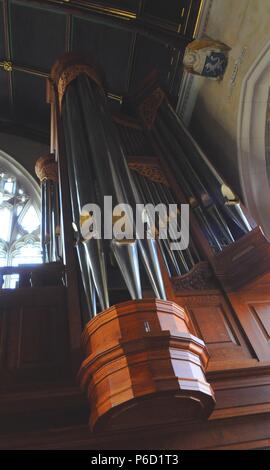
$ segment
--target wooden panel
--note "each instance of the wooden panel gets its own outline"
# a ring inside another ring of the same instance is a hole
[[[45,71],[49,71],[55,60],[65,52],[66,15],[60,12],[52,11],[42,8],[34,8],[33,5],[21,5],[16,2],[10,2],[11,37],[12,45],[13,61],[19,64]]]
[[[185,308],[188,312],[193,325],[194,333],[203,339],[207,346],[210,354],[210,359],[209,366],[211,369],[214,365],[217,369],[222,361],[222,367],[226,367],[225,363],[230,364],[234,361],[245,361],[249,360],[253,361],[254,357],[253,351],[249,346],[249,342],[241,330],[240,326],[237,321],[236,316],[222,295],[216,293],[212,295],[206,295],[200,294],[194,295],[177,295],[177,302]]]
[[[105,75],[111,89],[120,94],[128,92],[129,70],[127,66],[130,57],[133,35],[129,32],[99,24],[96,24],[83,18],[74,16],[73,18],[72,49],[74,53],[80,54],[86,57],[93,57],[98,58],[99,64]],[[118,50],[122,52],[118,54],[114,52]]]
[[[270,338],[270,302],[262,302],[260,303],[254,303],[253,305],[249,304],[249,308],[256,322],[257,322],[258,328],[260,328],[265,337],[268,342]]]
[[[258,413],[269,413],[270,409],[270,370],[269,363],[262,365],[260,362],[256,361],[253,366],[247,365],[245,368],[242,363],[239,368],[223,370],[208,371],[207,377],[215,392],[216,402],[216,407],[210,419],[230,418],[236,416],[241,416]]]
[[[270,338],[270,293],[262,292],[259,287],[257,291],[252,289],[228,295],[234,308],[245,331],[256,354],[257,359],[261,361],[270,361],[270,346],[269,342]]]
[[[41,288],[21,289],[13,291],[2,291],[0,297],[0,379],[0,388],[3,390],[11,388],[19,384],[23,384],[39,380],[43,382],[62,377],[66,373],[68,364],[68,345],[66,299],[66,289],[62,287],[45,287]]]
[[[172,449],[191,450],[214,449],[231,449],[240,450],[253,449],[270,446],[270,423],[268,415],[259,414],[252,416],[232,419],[191,423],[186,423],[180,426],[162,426],[162,433],[159,426],[153,427],[149,430],[132,430],[120,433],[116,432],[96,435],[90,432],[87,425],[58,427],[53,430],[47,428],[40,431],[23,433],[18,432],[11,436],[10,434],[1,436],[0,449],[5,450],[21,449],[42,450],[97,450],[118,450],[121,442],[121,449],[131,449],[135,450],[142,449],[149,451],[149,449]]]
[[[231,325],[229,322],[225,312],[222,307],[222,305],[218,306],[208,307],[200,307],[192,309],[192,311],[202,337],[207,344],[211,344],[234,343],[235,345],[239,345],[238,341]]]

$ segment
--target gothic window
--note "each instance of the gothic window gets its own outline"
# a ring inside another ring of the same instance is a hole
[[[6,266],[15,266],[41,263],[42,259],[40,245],[40,224],[39,193],[34,181],[28,173],[16,162],[8,156],[0,151],[0,268]],[[4,288],[15,288],[18,280],[18,274],[5,275]]]

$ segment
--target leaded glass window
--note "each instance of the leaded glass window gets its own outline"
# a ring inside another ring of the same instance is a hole
[[[40,215],[37,202],[34,191],[31,191],[31,183],[25,179],[25,175],[18,175],[18,171],[13,172],[10,164],[5,166],[0,159],[0,267],[7,266],[16,266],[28,264],[37,264],[42,262],[42,258],[40,244]],[[5,277],[4,287],[9,288],[15,288],[19,276],[15,274]]]

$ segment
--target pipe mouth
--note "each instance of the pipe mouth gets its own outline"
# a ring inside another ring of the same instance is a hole
[[[111,243],[116,245],[127,246],[135,245],[136,243],[136,239],[113,239]]]

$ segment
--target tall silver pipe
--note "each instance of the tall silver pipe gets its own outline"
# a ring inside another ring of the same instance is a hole
[[[143,261],[145,266],[147,266],[147,272],[153,289],[157,298],[164,300],[166,300],[166,294],[158,257],[157,245],[155,239],[151,238],[145,238],[141,240],[138,240],[138,244]]]
[[[202,229],[206,234],[208,241],[215,251],[221,251],[222,247],[218,241],[216,236],[212,229],[208,220],[208,213],[205,214],[201,204],[201,199],[197,197],[190,183],[188,174],[188,172],[186,176],[182,169],[181,162],[179,163],[175,157],[176,154],[172,151],[170,146],[171,144],[167,137],[161,138],[160,130],[156,122],[153,129],[153,133],[158,144],[163,153],[164,156],[168,161],[172,169],[176,175],[178,181],[190,204],[192,209],[196,215],[199,219],[202,225]]]
[[[220,233],[220,238],[223,242],[224,245],[229,245],[229,244],[234,242],[235,240],[228,226],[227,225],[225,220],[221,213],[216,206],[211,204],[206,210],[207,210],[216,226],[217,229]]]
[[[54,153],[40,157],[36,162],[35,169],[36,174],[40,181],[41,187],[41,243],[44,263],[57,261],[59,258],[57,251],[56,234],[56,208],[59,204],[58,185],[57,164],[55,161]]]
[[[54,189],[54,209],[55,229],[55,251],[56,259],[61,259],[62,257],[62,253],[61,232],[60,214],[59,195],[59,187],[58,183],[56,183]]]
[[[89,320],[97,314],[96,295],[95,288],[93,282],[91,271],[89,264],[86,258],[83,243],[82,244],[78,238],[76,245],[77,254],[80,268],[81,274],[87,305],[89,317],[87,320]]]
[[[46,244],[45,237],[45,220],[46,212],[45,203],[46,205],[45,198],[45,180],[41,181],[41,222],[40,231],[41,243],[42,251],[43,263],[46,263],[46,249],[45,242]]]
[[[190,249],[188,249],[188,253],[192,260],[193,264],[193,265],[197,263],[201,260],[201,257],[195,244],[191,233],[190,244]],[[169,187],[167,187],[164,185],[159,184],[157,185],[165,196],[167,195],[167,199],[168,203],[175,203],[175,200],[173,195]],[[178,224],[178,231],[180,227],[180,224]],[[191,253],[192,250],[192,255]]]
[[[146,230],[145,232],[144,239],[138,239],[138,246],[144,266],[153,289],[155,293],[156,297],[161,299],[166,300],[165,288],[160,265],[157,253],[157,249],[158,250],[156,241],[148,229],[148,234]],[[143,203],[139,192],[129,171],[129,182],[133,192],[137,204]]]
[[[57,256],[56,251],[57,250],[56,245],[56,188],[57,184],[56,182],[52,182],[51,189],[51,232],[52,236],[51,245],[51,261],[55,262],[57,260]]]
[[[47,263],[51,261],[51,201],[50,184],[50,180],[46,179],[45,184],[45,245]]]
[[[114,239],[111,243],[111,247],[117,262],[119,266],[126,284],[130,293],[132,299],[136,300],[142,298],[142,292],[140,280],[140,276],[138,255],[137,244],[135,240],[118,240]]]
[[[80,76],[78,79],[78,88],[84,114],[84,119],[87,130],[87,134],[89,145],[89,156],[91,159],[91,164],[97,177],[99,185],[99,192],[101,196],[111,196],[113,207],[117,204],[128,202],[123,182],[120,176],[122,168],[122,161],[116,158],[118,150],[116,146],[114,135],[111,128],[112,124],[106,117],[103,107],[103,103],[100,103],[99,91],[96,95],[95,85],[92,86],[90,80],[86,77]],[[123,273],[125,282],[132,298],[141,298],[141,289],[139,272],[137,264],[138,262],[136,255],[137,251],[136,242],[119,244],[115,241],[111,245],[121,272]],[[129,224],[133,225],[132,219]],[[103,158],[99,158],[102,154]]]
[[[92,154],[92,162],[99,182],[100,190],[104,195],[112,195],[113,203],[130,203],[135,209],[135,204],[141,202],[134,189],[134,184],[120,143],[115,129],[104,97],[94,83],[86,76],[79,76],[78,81],[82,104],[90,147],[94,150],[95,158]],[[150,280],[157,296],[161,298],[165,298],[165,291],[158,259],[156,252],[155,239],[151,242],[147,240],[145,242],[140,240],[138,246]],[[136,268],[131,271],[136,273]],[[101,154],[105,158],[100,158]]]
[[[186,250],[182,251],[177,250],[176,253],[179,258],[185,267],[187,273],[196,263],[189,247]],[[175,200],[174,202],[171,197],[168,196],[168,192],[165,191],[165,189],[164,185],[160,184],[152,184],[153,189],[156,193],[167,205],[174,204],[175,204]],[[177,227],[176,227],[178,232],[181,232],[181,227],[179,221],[179,215],[177,211],[176,218],[176,223]],[[176,238],[176,234],[173,229],[173,236],[175,240]],[[192,239],[191,242],[192,244]]]
[[[80,228],[80,218],[84,204],[96,203],[96,195],[94,189],[93,172],[89,161],[87,145],[85,142],[85,137],[83,124],[80,120],[81,113],[76,92],[73,81],[66,92],[64,100],[62,114],[64,125],[66,144],[67,142],[67,155],[69,170],[69,175],[71,194],[71,198],[73,206],[73,214],[76,226]],[[109,307],[109,302],[108,287],[102,240],[97,240],[93,238],[83,242],[84,254],[91,269],[92,276],[102,311]],[[87,277],[87,272],[84,273],[85,277]]]
[[[220,203],[222,204],[225,211],[228,215],[238,226],[244,233],[253,230],[240,206],[235,195],[227,185],[222,177],[215,168],[192,136],[170,104],[168,102],[165,107],[161,109],[161,113],[164,119],[169,119],[171,129],[177,135],[179,140],[181,140],[182,144],[189,147],[191,156],[197,159],[198,165],[200,165],[202,177],[204,176],[206,180],[210,182],[214,192]],[[224,188],[226,188],[225,194],[224,192]]]
[[[244,233],[252,230],[252,228],[249,222],[246,217],[239,201],[232,201],[234,202],[226,201],[224,207],[225,211],[229,213],[229,215],[235,222]]]
[[[161,251],[164,260],[168,271],[169,271],[170,276],[171,274],[168,264],[167,257],[169,258],[175,271],[177,275],[181,275],[181,269],[179,268],[179,264],[176,259],[174,252],[170,249],[169,243],[167,239],[162,240],[158,239],[158,241]],[[154,199],[152,194],[148,192],[147,193],[147,194],[144,193],[144,189],[142,186],[142,180],[143,178],[134,171],[133,176],[135,182],[143,200],[144,204],[146,204],[150,202],[154,204],[158,203]]]
[[[150,195],[151,194],[153,194],[153,199],[155,204],[157,204],[160,202],[162,202],[168,205],[168,202],[166,198],[160,198],[160,195],[156,188],[154,184],[150,183],[152,182],[147,183],[146,179],[143,180],[143,184],[146,188],[148,186]],[[187,272],[189,271],[189,267],[184,256],[182,251],[176,251],[172,254],[176,257],[179,258],[179,263],[182,268],[182,273]],[[172,236],[169,233],[170,240],[176,240],[177,237],[174,228],[173,231],[171,226]],[[169,240],[168,243],[169,245]]]
[[[99,299],[101,310],[105,310],[109,307],[109,303],[108,284],[106,268],[105,259],[105,254],[104,254],[102,241],[98,239],[93,239],[91,240],[87,240],[83,242],[83,246],[85,251],[85,254],[91,269],[93,280],[97,294]],[[96,268],[99,267],[99,269]]]
[[[47,181],[48,187],[48,216],[47,214],[48,220],[48,226],[49,240],[49,244],[50,262],[51,262],[55,261],[54,252],[54,228],[53,207],[53,190],[54,182],[48,179]]]

